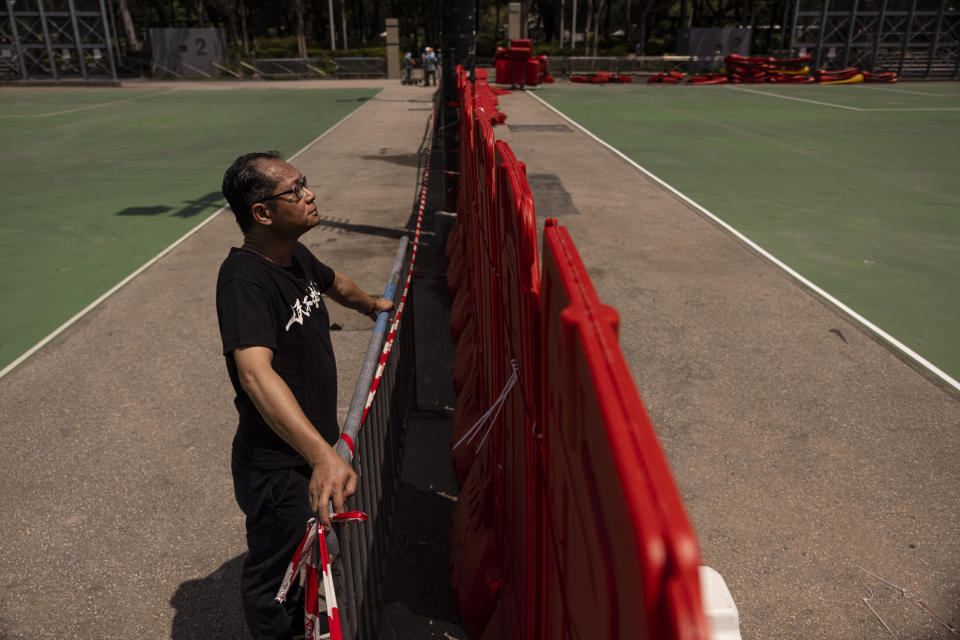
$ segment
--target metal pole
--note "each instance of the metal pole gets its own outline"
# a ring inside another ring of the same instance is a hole
[[[21,80],[28,80],[27,72],[17,28],[16,19],[11,0],[4,0],[7,8],[11,29],[11,33],[14,43],[21,74]]]
[[[81,75],[84,80],[88,79],[83,49],[82,41],[80,35],[75,7],[74,0],[68,0],[68,4],[73,31],[75,39],[75,43]]]
[[[849,27],[847,37],[846,46],[844,50],[842,65],[843,68],[847,68],[849,59],[849,54],[852,47],[856,20],[857,18],[858,0],[853,0],[849,20]]]
[[[912,0],[909,15],[907,19],[906,27],[901,45],[900,57],[898,69],[898,77],[902,77],[902,74],[907,47],[912,34],[912,26],[915,15],[917,0]]]
[[[957,43],[956,58],[955,56],[956,62],[953,77],[956,78],[960,77],[960,32],[958,32],[957,39]]]
[[[57,80],[58,76],[56,66],[56,62],[53,51],[51,41],[49,35],[49,31],[43,5],[43,0],[37,0],[37,7],[45,44],[51,69],[51,73],[53,80]]]
[[[103,22],[104,32],[107,51],[108,51],[111,76],[113,80],[117,81],[117,74],[113,50],[111,43],[109,23],[107,17],[106,8],[104,0],[100,0],[101,17]]]
[[[565,0],[561,0],[560,21],[560,48],[562,51],[564,39],[564,20]],[[629,25],[627,25],[627,29],[629,32]]]
[[[926,79],[930,77],[933,62],[936,50],[939,44],[939,39],[941,31],[943,17],[945,9],[946,0],[941,0],[937,18],[934,37],[931,43],[925,75]]]
[[[331,47],[331,51],[335,51],[336,49],[335,23],[334,6],[333,0],[328,0],[329,18],[330,37]]]
[[[119,65],[123,65],[121,52],[119,46],[119,39],[117,35],[117,30],[115,22],[115,13],[112,0],[109,0],[108,7],[108,13],[110,17],[110,23],[112,31],[114,35],[113,41],[116,49],[116,60]]]
[[[786,28],[790,3],[788,0],[783,1],[783,12],[782,19],[780,23],[780,28],[779,51],[780,55],[784,55],[786,43]]]
[[[826,23],[829,6],[829,0],[823,0],[821,12],[820,26],[819,30],[813,67],[815,72],[820,68],[822,53],[822,49],[824,38],[824,34],[826,27]]]
[[[878,18],[878,22],[876,34],[871,61],[871,71],[875,73],[878,71],[877,59],[879,46],[883,36],[883,28],[886,17],[887,0],[882,0],[881,7]]]

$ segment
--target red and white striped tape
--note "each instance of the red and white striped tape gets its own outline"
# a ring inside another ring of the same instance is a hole
[[[305,640],[342,640],[342,633],[332,573],[331,563],[323,530],[317,518],[311,518],[307,524],[307,530],[287,568],[275,599],[282,603],[293,582],[295,575],[302,574],[305,593],[304,618]],[[320,614],[318,568],[322,569],[323,583],[329,629],[329,633],[321,633],[319,626]],[[333,515],[331,519],[336,522],[359,522],[367,520],[367,515],[359,511],[349,511]]]

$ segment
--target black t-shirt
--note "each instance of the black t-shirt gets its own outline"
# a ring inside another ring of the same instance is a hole
[[[234,443],[234,453],[255,466],[275,468],[306,464],[304,459],[268,426],[239,382],[233,351],[240,347],[261,346],[273,349],[272,367],[290,388],[306,416],[328,443],[335,446],[340,434],[336,416],[337,378],[335,359],[329,333],[329,317],[321,295],[334,284],[335,272],[316,259],[304,245],[297,243],[290,267],[282,267],[250,251],[233,248],[221,266],[217,286],[216,301],[219,324],[228,373],[236,393],[235,404],[239,413],[239,424]]]

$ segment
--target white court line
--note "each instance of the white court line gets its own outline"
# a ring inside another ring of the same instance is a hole
[[[841,311],[930,372],[956,391],[960,391],[960,383],[918,354],[850,308],[778,259],[730,225],[652,173],[557,109],[532,92],[526,92],[530,95],[593,139],[620,157],[638,170],[692,207],[718,224],[758,253]]]
[[[846,110],[861,112],[865,110],[860,108],[848,106],[789,96],[781,95],[764,91],[760,91],[727,85],[722,85],[727,89],[757,94],[769,97],[796,101]]]
[[[871,85],[861,85],[861,89],[884,91],[926,96],[937,97],[943,97],[944,94],[940,94],[908,90],[904,89],[898,89],[887,87],[883,87]]]
[[[156,96],[163,95],[180,91],[179,89],[173,89],[171,90],[142,95],[104,103],[101,103],[54,112],[40,114],[18,115],[2,115],[1,118],[41,118],[100,108]]]
[[[924,111],[960,111],[960,107],[941,107],[921,108],[866,108],[860,109],[860,111],[867,112],[901,112]]]
[[[24,361],[68,328],[141,273],[147,269],[201,229],[226,209],[226,205],[212,214],[125,278],[56,329],[0,371],[0,378],[2,378]],[[373,100],[370,98],[290,157],[287,162],[292,161],[323,138]]]

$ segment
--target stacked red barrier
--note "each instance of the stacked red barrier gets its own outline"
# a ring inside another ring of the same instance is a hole
[[[799,83],[844,84],[864,82],[881,82],[892,83],[897,81],[897,74],[893,72],[872,73],[855,68],[829,71],[820,69],[811,76],[808,64],[810,60],[809,55],[796,58],[784,59],[757,57],[746,57],[734,54],[724,57],[725,73],[690,75],[687,79],[689,83],[696,85],[762,83],[793,84]],[[653,74],[647,78],[647,83],[658,83],[677,84],[686,77],[683,73],[676,71]],[[570,79],[575,82],[588,82],[589,78],[575,76]]]
[[[850,68],[835,70],[828,70],[820,69],[815,74],[816,81],[822,84],[854,84],[864,82],[864,77],[859,68],[852,67]]]
[[[892,71],[872,73],[867,71],[862,71],[864,82],[891,83],[896,83],[898,79],[897,72]]]
[[[632,83],[632,77],[625,75],[617,75],[604,71],[599,71],[592,74],[582,75],[574,75],[570,76],[570,81],[576,83],[590,83],[595,84],[618,83]]]
[[[549,74],[549,67],[546,55],[532,57],[532,41],[528,39],[512,39],[508,48],[497,47],[494,57],[496,84],[525,85],[534,85],[553,82],[553,78]]]
[[[809,55],[796,58],[782,59],[759,57],[746,57],[735,54],[730,54],[724,58],[724,64],[727,71],[728,81],[732,83],[809,83],[815,81],[809,74]]]
[[[451,574],[454,597],[464,627],[473,639],[606,637],[707,638],[699,593],[697,545],[665,460],[617,344],[614,310],[600,304],[566,231],[549,220],[545,231],[543,271],[539,262],[533,199],[524,168],[505,141],[495,142],[488,116],[474,103],[474,87],[458,69],[460,158],[457,222],[447,243],[448,286],[452,299],[451,330],[457,343],[453,376],[459,399],[451,424],[452,460],[461,487],[451,526]]]
[[[674,71],[669,72],[653,74],[647,78],[647,84],[656,83],[660,83],[675,84],[680,82],[684,78],[684,74],[682,72]]]

